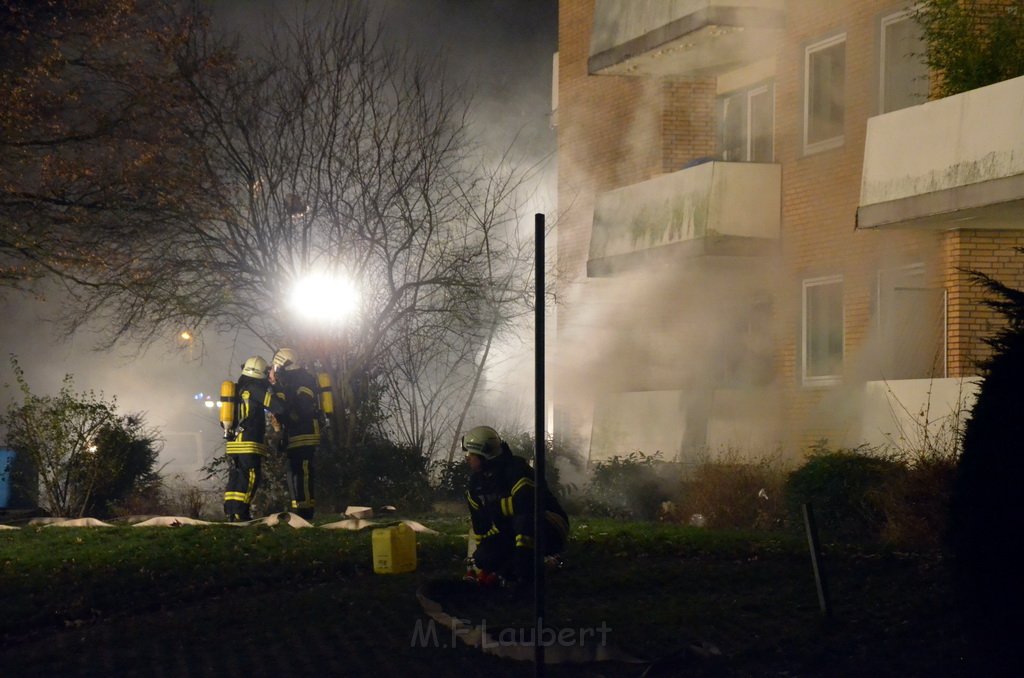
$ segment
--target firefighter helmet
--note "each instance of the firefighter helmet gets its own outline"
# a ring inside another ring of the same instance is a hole
[[[462,448],[464,452],[481,456],[490,461],[502,453],[502,441],[496,430],[488,426],[479,426],[472,429],[462,437]]]
[[[242,374],[257,379],[267,379],[268,365],[264,358],[258,356],[252,356],[245,361],[242,366]]]
[[[272,360],[273,366],[279,369],[289,370],[293,370],[300,367],[295,351],[289,348],[280,348],[275,354]]]

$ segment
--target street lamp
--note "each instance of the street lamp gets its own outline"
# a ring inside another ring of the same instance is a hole
[[[195,342],[195,334],[191,331],[187,329],[183,329],[177,337],[178,341],[180,347],[188,349],[188,358],[190,362],[194,359],[193,351]]]
[[[328,394],[333,386],[339,389],[340,394],[351,394],[347,381],[347,370],[348,334],[351,326],[347,321],[356,313],[360,304],[360,295],[352,280],[346,277],[314,271],[295,283],[288,301],[292,311],[307,323],[305,328],[306,340],[320,387]],[[336,411],[329,404],[324,408],[328,426]],[[350,398],[342,396],[342,402],[350,402]],[[331,347],[332,337],[336,343]]]
[[[290,307],[300,316],[306,319],[326,324],[341,323],[354,313],[358,306],[359,294],[351,280],[341,276],[334,276],[322,273],[312,273],[298,280],[293,288],[289,301]]]

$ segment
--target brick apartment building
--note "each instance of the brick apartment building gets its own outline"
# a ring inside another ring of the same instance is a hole
[[[979,270],[1015,287],[1024,287],[1024,236],[1024,77],[929,102],[929,75],[917,56],[922,48],[919,29],[899,0],[560,0],[553,113],[558,133],[557,312],[553,365],[555,434],[585,442],[592,460],[639,450],[685,461],[705,452],[802,454],[815,440],[827,439],[831,446],[887,443],[908,447],[918,444],[928,420],[930,436],[948,435],[949,413],[969,406],[986,337],[997,321],[964,271]]]

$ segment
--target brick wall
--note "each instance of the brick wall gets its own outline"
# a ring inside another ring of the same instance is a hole
[[[1011,231],[857,231],[854,227],[859,198],[867,118],[876,113],[879,19],[906,6],[898,0],[798,0],[787,3],[786,34],[775,60],[775,160],[783,165],[782,234],[774,302],[777,376],[783,395],[786,444],[798,450],[817,438],[841,439],[845,424],[835,398],[854,395],[863,379],[872,344],[878,270],[923,262],[927,285],[946,289],[948,306],[947,362],[950,377],[976,374],[976,361],[985,355],[984,339],[1000,321],[982,303],[982,289],[971,285],[962,269],[981,270],[1012,286],[1024,287],[1024,256],[1013,251],[1024,244],[1024,237]],[[596,194],[681,168],[689,159],[716,154],[715,81],[667,80],[587,75],[588,40],[593,21],[594,0],[561,0],[559,14],[560,51],[558,156],[559,174],[558,269],[561,283],[583,282]],[[800,363],[802,279],[842,274],[844,282],[844,372],[841,386],[809,389],[801,384]],[[842,32],[846,35],[844,144],[831,150],[805,154],[802,143],[804,54],[808,45]],[[571,321],[572,307],[559,309],[559,325]]]
[[[640,79],[613,77],[588,77],[589,36],[593,21],[593,0],[559,3],[559,47],[558,208],[557,233],[559,283],[564,286],[585,277],[595,192],[640,179],[661,163],[657,155],[658,112],[651,113],[644,104],[658,91]]]
[[[926,260],[932,268],[937,236],[931,233],[855,232],[867,118],[875,112],[877,22],[879,15],[899,8],[895,3],[836,0],[827,2],[787,2],[787,34],[779,53],[776,86],[776,159],[783,164],[783,227],[782,252],[783,286],[777,291],[779,344],[778,373],[785,396],[786,429],[792,433],[790,444],[802,446],[819,437],[834,440],[842,436],[843,412],[836,412],[831,396],[835,388],[804,388],[800,369],[802,302],[802,279],[840,274],[843,278],[844,308],[844,384],[856,381],[856,372],[869,357],[859,355],[871,334],[877,269]],[[806,155],[803,148],[804,66],[806,46],[845,32],[845,108],[842,146]]]
[[[662,171],[667,173],[679,170],[688,162],[697,158],[716,155],[715,81],[711,79],[682,81],[664,81],[662,96],[663,103],[662,126]]]
[[[1013,288],[1024,289],[1024,255],[1016,250],[1024,246],[1024,236],[1012,231],[957,230],[945,234],[942,252],[942,284],[948,293],[949,368],[951,377],[976,374],[978,362],[983,360],[991,353],[984,339],[993,335],[1004,322],[1002,317],[983,303],[988,296],[984,289],[972,283],[968,271],[975,271],[986,274]]]
[[[677,81],[587,74],[590,32],[593,24],[594,0],[568,0],[559,3],[559,121],[558,136],[559,178],[559,219],[558,224],[559,274],[564,284],[584,277],[595,194],[645,180],[660,173],[678,170],[688,161],[715,153],[714,81]]]

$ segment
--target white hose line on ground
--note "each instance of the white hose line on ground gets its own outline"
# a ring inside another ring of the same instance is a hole
[[[136,516],[120,519],[118,523],[126,523],[136,527],[164,527],[226,525],[239,527],[287,525],[296,528],[317,527],[297,514],[289,512],[281,512],[250,521],[230,523],[222,521],[205,521],[183,516],[154,516],[150,517]],[[355,517],[318,526],[325,529],[342,529],[358,531],[371,527],[385,527],[401,523],[410,527],[414,532],[426,534],[440,534],[436,531],[414,520],[404,520],[387,522],[371,521]],[[75,519],[49,517],[31,519],[27,525],[34,527],[47,527],[51,526],[72,527],[114,527],[119,526],[90,517]],[[0,524],[0,529],[21,529],[16,526]]]

